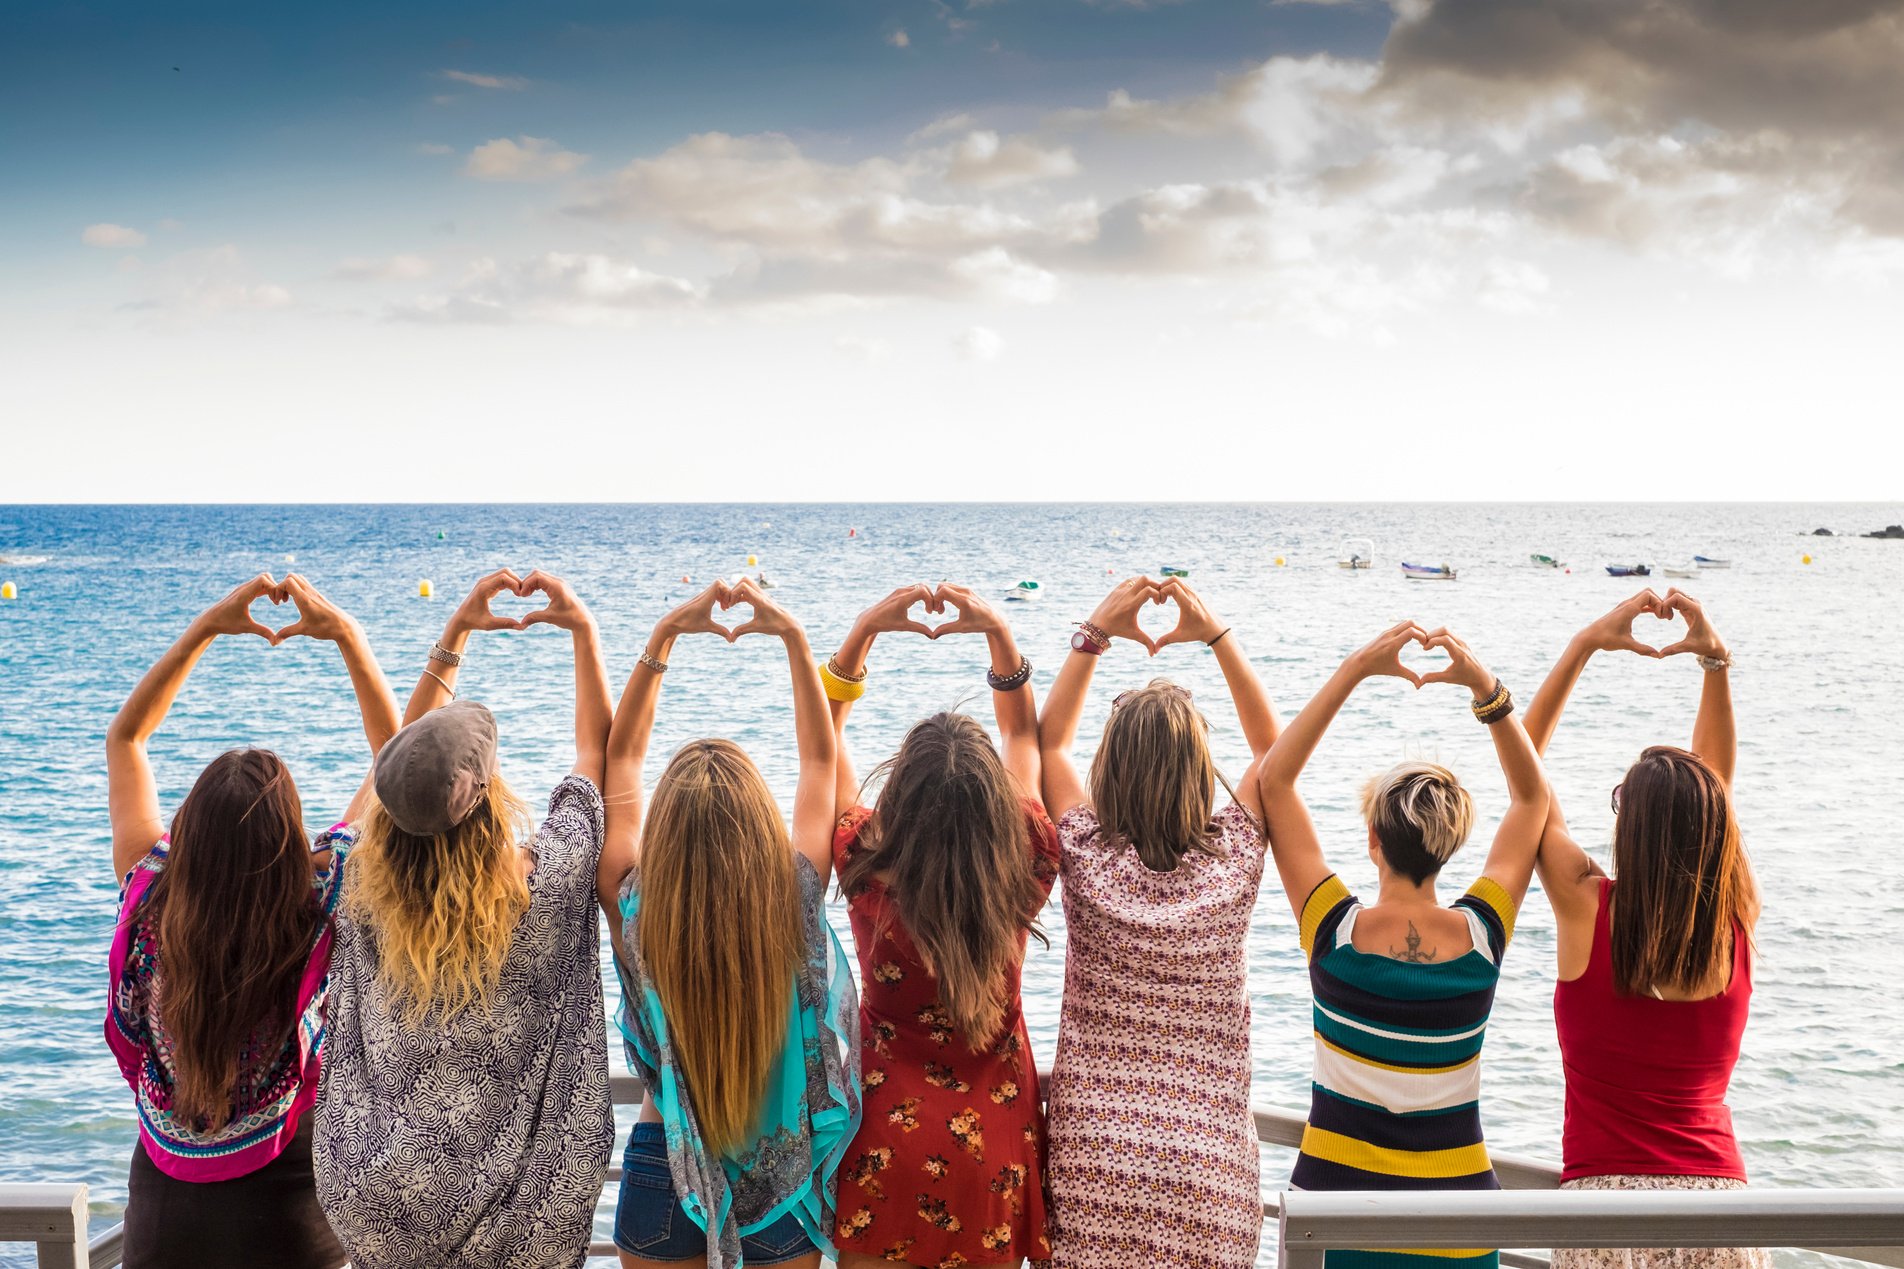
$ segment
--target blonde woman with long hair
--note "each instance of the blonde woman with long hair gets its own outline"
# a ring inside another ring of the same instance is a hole
[[[482,579],[457,609],[423,667],[401,730],[380,752],[339,915],[315,1156],[320,1201],[356,1269],[523,1265],[561,1269],[582,1264],[613,1140],[598,950],[604,810],[600,791],[611,708],[594,619],[561,578],[500,570]],[[496,720],[482,705],[456,700],[454,688],[471,632],[530,628],[544,623],[570,633],[575,651],[575,768],[551,793],[546,820],[530,835],[527,809],[498,772]],[[493,615],[489,603],[504,593],[545,595],[547,605],[517,620]]]
[[[1094,670],[1117,638],[1155,651],[1176,642],[1210,646],[1224,675],[1253,759],[1246,786],[1279,734],[1277,715],[1238,640],[1185,583],[1136,577],[1119,585],[1080,626],[1040,719],[1045,804],[1056,814],[1067,931],[1066,972],[1057,1056],[1050,1079],[1048,1176],[1054,1264],[1061,1269],[1247,1269],[1255,1263],[1262,1224],[1257,1140],[1249,1105],[1251,1066],[1245,948],[1264,864],[1264,839],[1250,808],[1236,799],[1219,811],[1215,796],[1224,783],[1213,762],[1206,721],[1184,688],[1160,679],[1116,697],[1084,784],[1070,756]],[[1146,604],[1175,603],[1181,619],[1160,641],[1145,634],[1136,617]]]
[[[713,585],[658,622],[616,709],[608,750],[608,859],[627,873],[619,888],[617,962],[623,989],[622,1026],[630,1060],[648,1091],[627,1145],[613,1233],[624,1266],[783,1264],[815,1269],[823,1252],[831,1256],[836,1170],[859,1123],[857,999],[846,959],[823,914],[824,892],[831,865],[835,743],[820,678],[801,627],[751,582]],[[679,637],[711,632],[731,642],[758,632],[782,640],[790,665],[799,771],[790,830],[760,772],[739,745],[719,739],[693,740],[678,750],[659,779],[642,822],[642,773],[662,683]],[[750,607],[752,619],[730,627],[715,620],[716,609]]]

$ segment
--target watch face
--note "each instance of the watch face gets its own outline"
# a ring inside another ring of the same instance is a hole
[[[1071,640],[1071,647],[1077,651],[1091,651],[1095,649],[1095,645],[1082,630],[1073,633]]]

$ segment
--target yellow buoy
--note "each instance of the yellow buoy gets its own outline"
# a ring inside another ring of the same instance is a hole
[[[750,554],[747,558],[747,566],[752,567],[757,566],[757,556]]]
[[[8,581],[0,585],[0,599],[7,600],[13,600],[17,599],[17,589],[15,585],[12,581]]]
[[[1808,565],[1812,563],[1812,558],[1808,553],[1802,556],[1801,561],[1803,564]]]
[[[433,597],[433,584],[431,580],[427,579],[423,579],[419,582],[418,591],[419,597],[425,598],[429,598]]]
[[[1275,558],[1275,565],[1278,567],[1284,567],[1286,563],[1285,557],[1279,556]]]

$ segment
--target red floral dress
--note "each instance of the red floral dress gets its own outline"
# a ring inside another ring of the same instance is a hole
[[[975,1054],[953,1027],[939,1000],[937,980],[924,968],[882,885],[874,880],[847,897],[861,974],[863,1123],[846,1154],[838,1184],[836,1241],[840,1249],[931,1269],[1046,1260],[1050,1255],[1043,1190],[1044,1122],[1036,1071],[1019,997],[1019,968],[1011,970],[1006,1026],[998,1043]],[[1057,874],[1057,833],[1042,805],[1027,799],[1025,809],[1036,875],[1047,896]],[[833,844],[836,871],[861,850],[860,831],[873,812],[862,806],[841,817]],[[882,916],[888,918],[886,934],[876,937]]]

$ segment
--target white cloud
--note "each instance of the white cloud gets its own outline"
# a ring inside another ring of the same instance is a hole
[[[519,91],[527,87],[529,81],[521,76],[488,74],[452,69],[446,69],[439,72],[442,78],[488,90]]]
[[[147,235],[139,230],[112,223],[104,222],[87,226],[82,232],[81,239],[87,245],[100,248],[119,249],[129,249],[143,247],[147,242]]]
[[[979,362],[991,362],[997,360],[1004,348],[1004,340],[996,330],[983,326],[972,326],[955,337],[953,343],[959,354],[969,360]]]
[[[946,179],[955,184],[991,189],[1073,176],[1080,170],[1072,151],[1066,147],[1048,147],[1031,138],[1016,136],[1002,139],[995,131],[971,131],[950,152]]]
[[[499,138],[474,147],[464,167],[467,174],[481,180],[524,182],[554,179],[572,173],[587,161],[587,155],[564,150],[551,139],[522,136],[515,139]]]
[[[525,320],[588,324],[605,321],[624,321],[639,312],[683,308],[700,302],[702,290],[689,280],[653,273],[630,262],[599,254],[546,252],[505,268],[487,257],[474,263],[455,291],[419,297],[391,307],[390,316],[397,320],[437,323],[498,323]]]
[[[940,136],[969,130],[974,127],[976,120],[969,112],[958,112],[940,116],[911,134],[907,139],[908,143],[915,145]]]
[[[344,260],[332,271],[332,278],[349,281],[386,281],[416,279],[427,275],[431,268],[430,262],[422,257],[410,254],[399,254],[388,257],[376,258],[351,257]]]
[[[909,36],[904,28],[897,28],[886,37],[886,42],[894,48],[905,49],[910,46],[911,41]]]

